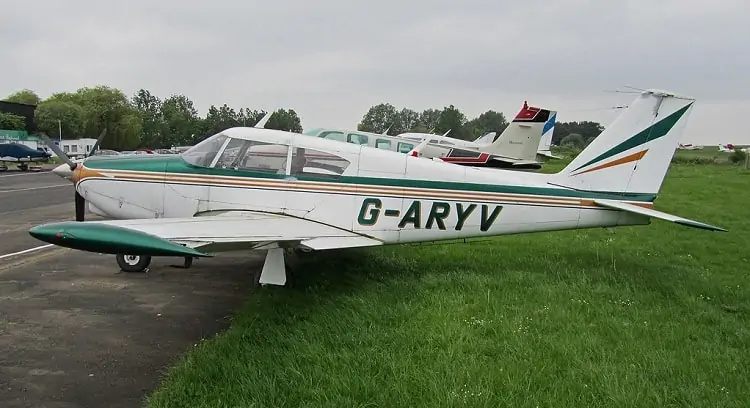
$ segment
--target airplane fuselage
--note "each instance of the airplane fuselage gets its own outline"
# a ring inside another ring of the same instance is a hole
[[[94,213],[117,219],[190,217],[210,212],[242,210],[285,214],[333,226],[381,240],[385,243],[400,243],[606,226],[649,224],[647,218],[594,206],[592,198],[624,198],[615,194],[585,193],[545,185],[543,175],[530,174],[528,184],[518,185],[503,182],[503,171],[475,169],[390,153],[379,159],[376,148],[368,151],[358,163],[353,163],[342,176],[334,177],[307,175],[296,176],[205,167],[189,164],[181,156],[163,157],[89,157],[77,172],[76,187]],[[653,196],[632,196],[627,201],[650,207]],[[425,180],[429,174],[444,181]],[[518,181],[518,172],[509,172]],[[388,167],[383,165],[382,160],[390,160]]]

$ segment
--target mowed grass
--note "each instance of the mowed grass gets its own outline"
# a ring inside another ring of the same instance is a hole
[[[725,227],[729,233],[703,231],[656,220],[647,226],[516,235],[460,244],[400,246],[321,253],[302,258],[295,288],[264,288],[248,294],[248,300],[234,318],[231,329],[197,345],[168,372],[159,388],[148,398],[149,407],[596,407],[750,407],[750,212],[750,172],[734,165],[672,165],[656,207],[660,210]],[[549,164],[546,171],[557,171],[562,164]]]

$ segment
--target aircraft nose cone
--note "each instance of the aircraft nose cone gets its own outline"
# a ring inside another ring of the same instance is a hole
[[[73,173],[68,164],[61,164],[52,170],[53,173],[65,179],[69,180],[73,179],[72,178]]]

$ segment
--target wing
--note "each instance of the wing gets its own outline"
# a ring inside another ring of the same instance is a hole
[[[167,218],[54,223],[31,228],[30,234],[40,240],[58,245],[81,250],[103,253],[133,253],[157,255],[198,256],[209,256],[205,253],[247,249],[258,249],[271,244],[289,243],[316,250],[383,245],[381,241],[343,229],[309,220],[285,215],[243,211],[228,211],[218,214],[184,218]]]

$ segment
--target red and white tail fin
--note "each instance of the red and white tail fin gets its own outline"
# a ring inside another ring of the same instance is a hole
[[[504,157],[528,161],[536,161],[536,155],[543,134],[545,129],[545,124],[549,122],[552,114],[551,110],[530,106],[525,101],[522,108],[508,126],[491,144],[481,147],[482,151]]]

